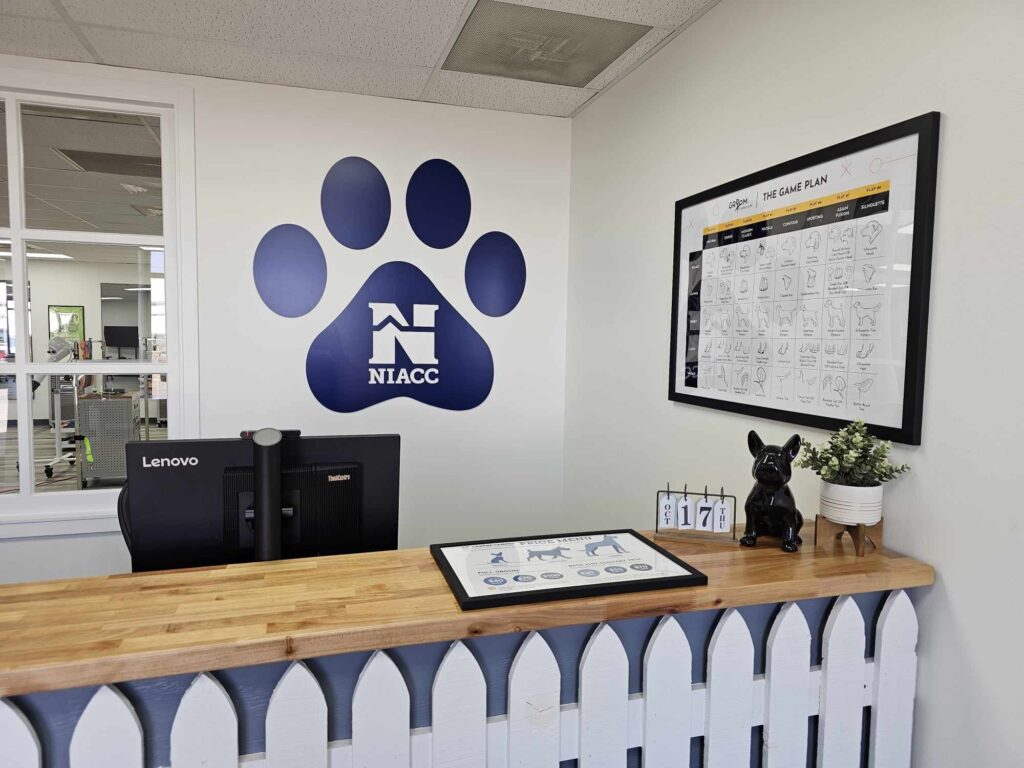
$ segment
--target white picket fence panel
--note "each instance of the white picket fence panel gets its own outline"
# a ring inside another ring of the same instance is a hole
[[[645,651],[643,671],[643,747],[642,754],[643,768],[656,768],[680,765],[679,755],[688,755],[690,749],[692,712],[691,695],[692,691],[691,680],[692,655],[689,643],[678,621],[671,615],[660,620]]]
[[[765,670],[765,693],[763,744],[763,768],[806,768],[809,707],[808,696],[810,689],[810,656],[811,634],[803,613],[795,603],[787,603],[782,607],[769,632]]]
[[[319,684],[307,666],[301,662],[293,662],[276,686],[270,698],[266,719],[266,761],[268,768],[326,768],[328,764],[327,751],[327,705]]]
[[[865,686],[865,621],[853,598],[845,595],[837,601],[830,614],[824,631],[819,714],[817,768],[859,768],[861,761],[861,751],[863,716],[863,693]]]
[[[171,768],[237,768],[239,759],[238,726],[237,713],[228,693],[212,675],[202,674],[195,678],[183,696],[171,729]]]
[[[676,617],[660,619],[643,654],[643,692],[628,694],[628,658],[615,630],[606,624],[596,626],[580,658],[578,702],[561,706],[561,672],[550,646],[538,632],[526,635],[509,670],[507,715],[486,718],[487,685],[479,663],[464,642],[452,643],[435,675],[432,693],[432,727],[410,729],[410,692],[401,671],[385,651],[373,653],[360,674],[352,699],[352,739],[327,742],[327,702],[318,680],[302,661],[291,664],[271,694],[266,717],[266,753],[238,756],[239,719],[230,696],[211,674],[198,674],[182,697],[171,729],[171,768],[557,768],[559,761],[579,759],[581,768],[622,768],[628,749],[641,747],[644,768],[675,768],[686,763],[692,737],[705,737],[705,768],[735,768],[749,764],[752,727],[764,725],[763,760],[765,768],[804,768],[808,746],[808,718],[818,715],[818,766],[838,768],[860,765],[864,707],[872,707],[869,759],[872,768],[909,768],[917,661],[918,624],[912,603],[903,591],[888,596],[876,626],[875,659],[864,658],[865,623],[859,608],[849,596],[837,600],[826,621],[821,668],[810,666],[810,630],[798,605],[784,604],[769,631],[764,675],[753,675],[754,641],[739,610],[726,609],[713,632],[708,649],[706,683],[691,684],[692,649]],[[131,703],[114,685],[98,688],[74,728],[69,753],[70,768],[143,768],[145,735]],[[41,768],[46,758],[32,724],[13,703],[0,698],[0,767]]]
[[[708,649],[706,691],[704,768],[733,768],[749,764],[753,707],[754,648],[748,626],[738,610],[730,608],[726,610],[712,634]]]
[[[8,701],[0,698],[0,764],[8,768],[40,768],[42,761],[40,745],[36,734],[28,720],[21,711]]]
[[[97,690],[83,712],[74,730],[70,745],[70,768],[109,768],[114,765],[123,768],[143,768],[144,760],[142,728],[134,709],[123,693],[111,686],[103,686]]]
[[[452,644],[441,663],[433,683],[431,712],[432,728],[432,768],[476,768],[487,765],[486,681],[480,666],[468,648],[460,641]]]
[[[354,768],[409,768],[411,744],[410,729],[410,698],[407,686],[399,669],[386,653],[378,651],[372,655],[360,674],[354,691],[352,707],[352,751]]]
[[[626,753],[628,746],[628,657],[615,631],[608,624],[600,624],[593,633],[584,649],[579,667],[579,687],[578,696],[579,718],[579,768],[624,768],[626,764]]]

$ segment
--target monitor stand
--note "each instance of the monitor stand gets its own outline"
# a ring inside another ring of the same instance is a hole
[[[282,517],[281,492],[281,443],[283,436],[281,431],[271,428],[265,428],[252,433],[254,480],[254,497],[255,559],[260,562],[281,559]]]

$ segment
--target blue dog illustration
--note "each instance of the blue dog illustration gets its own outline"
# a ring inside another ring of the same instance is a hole
[[[569,559],[562,552],[572,551],[568,548],[559,546],[548,550],[528,550],[528,554],[527,561],[537,559],[543,561],[546,556],[552,559]]]
[[[616,535],[608,535],[603,539],[585,545],[585,551],[587,556],[593,556],[597,555],[597,549],[601,547],[611,547],[615,553],[621,554],[627,552],[617,541]]]

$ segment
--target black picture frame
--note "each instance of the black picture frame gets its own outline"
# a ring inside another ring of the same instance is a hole
[[[676,201],[674,209],[674,240],[668,397],[672,401],[828,430],[839,429],[848,424],[848,420],[706,397],[677,391],[676,386],[680,281],[685,273],[681,243],[681,213],[687,208],[782,176],[881,144],[916,134],[918,139],[914,208],[914,227],[911,251],[911,271],[902,419],[901,427],[868,424],[869,432],[881,438],[912,445],[921,444],[924,384],[939,140],[940,112],[930,112],[767,168]]]
[[[654,590],[708,585],[708,579],[706,575],[631,528],[605,530],[477,540],[435,544],[430,545],[429,550],[444,578],[462,610],[469,610],[528,604],[578,598],[594,597]],[[672,562],[689,571],[689,575],[635,579],[618,583],[607,583],[478,596],[470,596],[467,592],[442,551],[443,548],[488,544],[498,545],[517,542],[579,536],[602,536],[610,534],[629,534]]]

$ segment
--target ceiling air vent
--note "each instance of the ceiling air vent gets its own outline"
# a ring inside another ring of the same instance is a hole
[[[566,86],[583,87],[632,46],[652,28],[648,26],[488,0],[480,0],[462,29],[442,68],[446,70],[519,79]]]
[[[161,178],[161,158],[157,156],[129,155],[69,149],[56,149],[60,154],[84,171],[139,177],[153,178],[157,179]]]

